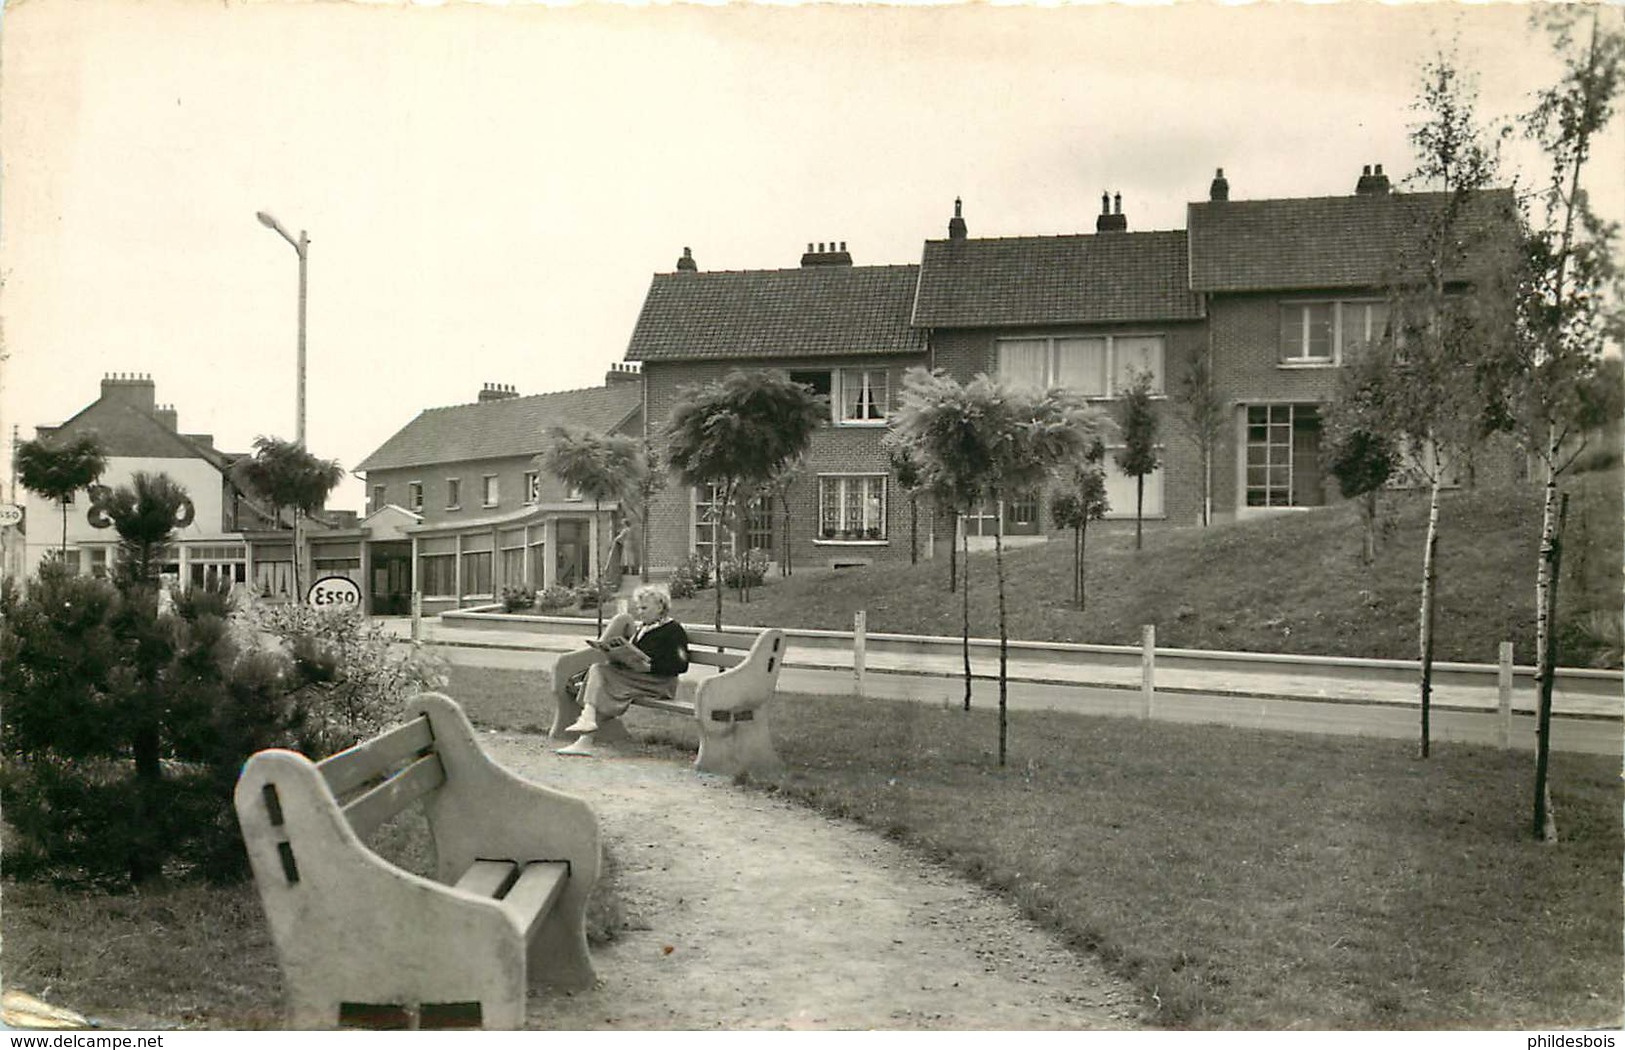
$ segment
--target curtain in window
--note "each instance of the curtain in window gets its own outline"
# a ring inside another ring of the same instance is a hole
[[[1116,391],[1121,393],[1127,390],[1135,372],[1148,371],[1153,375],[1151,390],[1155,393],[1163,392],[1163,339],[1159,336],[1143,336],[1139,337],[1116,337],[1115,343],[1116,371],[1115,375]]]
[[[1056,385],[1085,396],[1106,396],[1109,392],[1107,388],[1107,346],[1105,338],[1076,338],[1056,340]]]
[[[1048,385],[1048,341],[1043,339],[1027,340],[1000,340],[997,346],[999,379],[1009,385],[1014,386],[1042,388]]]

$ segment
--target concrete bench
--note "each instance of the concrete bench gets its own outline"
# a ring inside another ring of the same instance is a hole
[[[720,668],[720,673],[696,678],[691,701],[679,699],[639,699],[635,705],[694,718],[698,724],[700,743],[694,766],[700,771],[729,775],[746,772],[765,776],[783,767],[769,735],[768,703],[774,695],[787,644],[781,630],[772,628],[725,631],[687,629],[690,665]],[[554,718],[549,736],[560,739],[582,711],[570,679],[608,658],[596,649],[586,648],[559,656],[553,670]],[[630,738],[618,718],[602,724],[594,736],[597,743],[624,742]]]
[[[586,939],[586,902],[601,866],[597,817],[583,800],[521,779],[494,763],[481,748],[461,708],[445,696],[426,692],[412,699],[406,723],[316,764],[298,752],[276,749],[258,752],[246,763],[235,790],[235,806],[283,974],[289,1027],[300,1029],[343,1027],[522,1027],[528,990],[532,981],[582,989],[595,981]],[[422,878],[385,860],[365,844],[369,834],[419,799],[431,830],[436,879]]]

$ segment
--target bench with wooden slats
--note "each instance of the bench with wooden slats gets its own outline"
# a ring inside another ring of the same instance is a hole
[[[687,629],[690,666],[716,667],[720,673],[696,678],[691,700],[638,698],[635,705],[694,718],[699,726],[700,743],[694,766],[701,771],[730,775],[744,772],[763,776],[783,768],[771,740],[767,707],[775,692],[787,645],[782,630],[770,628],[734,630]],[[570,686],[571,679],[607,657],[590,647],[559,656],[553,671],[554,718],[549,736],[561,738],[580,713],[579,701]],[[619,720],[602,722],[594,738],[608,743],[628,738]]]
[[[597,820],[585,802],[524,780],[497,766],[482,750],[459,706],[440,694],[420,694],[404,724],[316,764],[297,752],[276,749],[259,752],[246,763],[234,794],[237,813],[284,977],[288,1024],[303,1029],[341,1026],[518,1028],[524,1023],[527,993],[532,982],[586,988],[595,979],[585,937],[585,902],[600,868]],[[365,844],[372,833],[411,805],[422,803],[437,860],[435,879],[420,877],[384,860]]]

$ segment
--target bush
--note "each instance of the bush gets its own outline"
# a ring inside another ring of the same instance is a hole
[[[555,584],[546,588],[535,596],[535,604],[538,609],[544,612],[555,611],[569,606],[578,600],[575,590],[569,587]]]
[[[766,577],[769,563],[768,557],[764,551],[752,549],[742,557],[730,556],[722,561],[718,575],[724,585],[729,588],[754,587],[762,585]]]
[[[696,592],[709,586],[711,581],[712,565],[710,560],[692,552],[674,571],[668,582],[668,588],[672,598],[677,599],[693,597]]]
[[[600,577],[595,584],[589,582],[579,585],[574,591],[580,609],[594,609],[613,602],[619,590],[619,580],[606,575]]]
[[[297,747],[317,759],[383,726],[412,688],[445,682],[420,659],[395,654],[390,637],[357,613],[321,612],[305,607],[231,611],[218,593],[188,593],[162,612],[151,589],[119,590],[109,583],[46,569],[22,598],[7,584],[0,592],[0,745],[4,754],[0,783],[13,836],[7,843],[7,870],[20,877],[116,887],[164,875],[201,875],[215,879],[241,878],[248,868],[231,802],[237,775],[249,754],[269,746]]]
[[[504,610],[509,613],[513,613],[531,609],[536,605],[536,595],[533,589],[528,586],[504,586],[501,591],[501,598]]]

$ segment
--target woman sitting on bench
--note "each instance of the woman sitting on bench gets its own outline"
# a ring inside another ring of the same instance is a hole
[[[678,679],[689,667],[687,635],[680,623],[669,617],[670,597],[663,588],[646,584],[637,588],[632,597],[635,614],[621,613],[612,618],[593,647],[604,653],[608,659],[589,668],[580,696],[582,715],[564,731],[583,734],[572,744],[558,750],[559,754],[591,754],[591,737],[602,722],[620,717],[637,698],[673,699],[677,695]]]

